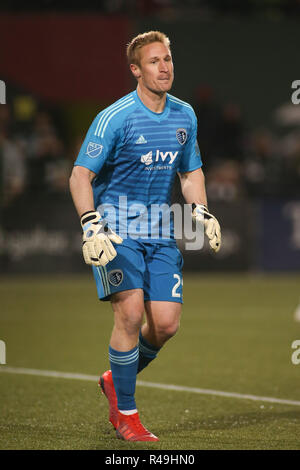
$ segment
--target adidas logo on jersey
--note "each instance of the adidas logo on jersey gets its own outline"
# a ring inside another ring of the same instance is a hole
[[[147,142],[147,141],[144,137],[143,135],[139,135],[141,136],[136,140],[135,144],[146,144]]]

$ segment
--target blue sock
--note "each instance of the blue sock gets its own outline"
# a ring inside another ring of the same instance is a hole
[[[137,370],[139,353],[137,345],[131,350],[126,352],[122,352],[115,350],[109,346],[109,357],[113,380],[117,397],[119,410],[132,410],[136,409],[136,405],[134,396],[135,392]]]
[[[142,335],[140,330],[139,337],[139,342],[138,346],[139,350],[139,357],[138,368],[137,373],[138,373],[144,369],[152,360],[156,358],[157,354],[161,348],[158,348],[154,346],[147,342],[145,338]]]

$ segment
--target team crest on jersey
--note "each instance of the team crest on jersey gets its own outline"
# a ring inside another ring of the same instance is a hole
[[[178,141],[181,145],[184,145],[187,139],[187,131],[183,128],[178,128],[176,132],[176,137]]]
[[[91,142],[89,142],[87,146],[86,154],[91,158],[95,158],[98,157],[101,153],[102,152],[103,146],[97,143]]]
[[[117,287],[122,283],[123,279],[123,274],[122,270],[118,269],[116,269],[109,272],[108,273],[108,277],[109,283],[115,287]]]

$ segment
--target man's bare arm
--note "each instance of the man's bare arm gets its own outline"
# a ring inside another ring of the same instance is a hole
[[[80,166],[74,166],[69,182],[70,190],[75,207],[80,218],[85,212],[91,211],[95,211],[94,202],[93,192],[92,187],[92,182],[96,175],[95,173],[88,169],[84,167]]]
[[[207,199],[205,185],[205,178],[203,172],[201,168],[200,168],[193,171],[184,173],[178,173],[180,180],[182,193],[185,200],[189,205],[193,203],[198,204],[202,204],[207,206]]]

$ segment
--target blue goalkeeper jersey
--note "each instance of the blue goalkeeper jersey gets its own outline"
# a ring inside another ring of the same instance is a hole
[[[192,106],[167,93],[165,109],[161,114],[153,112],[143,104],[135,90],[99,113],[91,124],[74,165],[84,166],[96,174],[92,184],[93,188],[95,207],[108,221],[112,229],[124,237],[138,238],[157,241],[174,240],[174,229],[171,215],[170,218],[170,230],[164,230],[161,225],[166,223],[165,212],[170,205],[173,184],[176,173],[190,172],[203,166],[197,140],[197,121]]]

